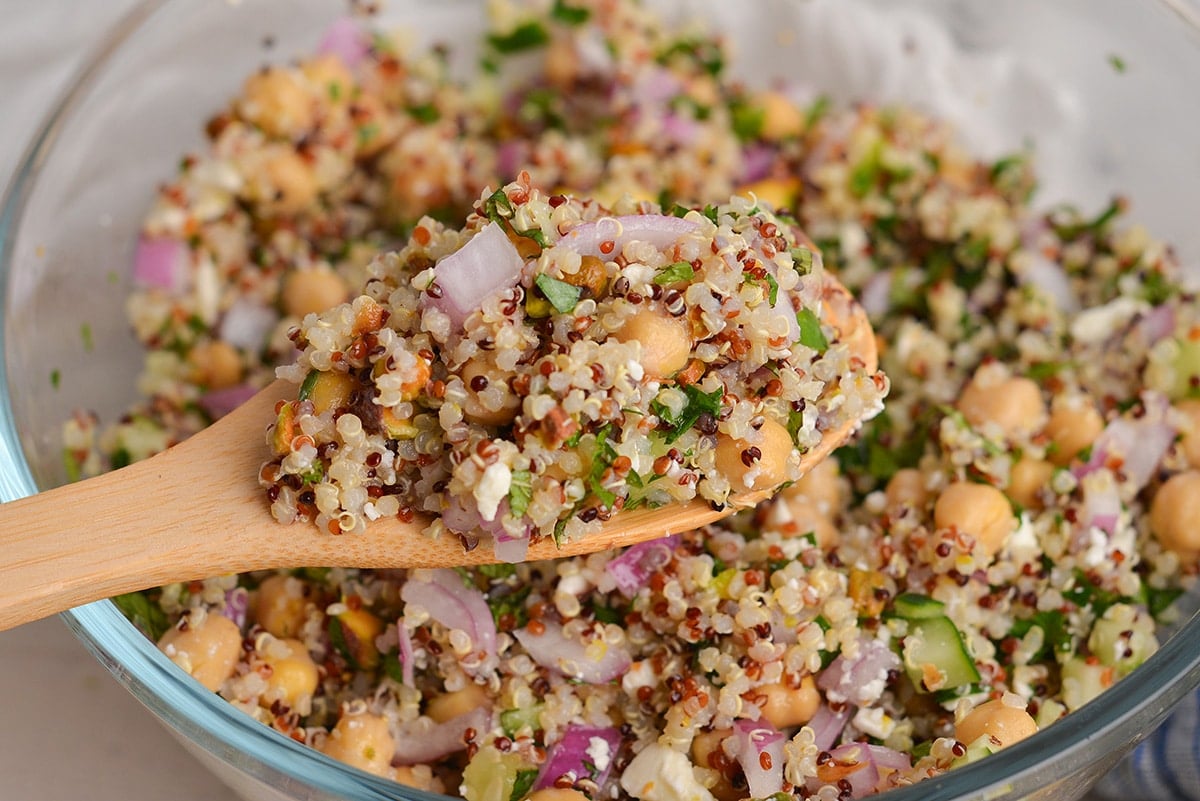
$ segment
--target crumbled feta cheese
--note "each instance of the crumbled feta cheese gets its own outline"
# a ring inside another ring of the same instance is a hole
[[[896,721],[881,708],[874,707],[872,708],[860,708],[853,719],[854,726],[864,733],[881,740],[886,739],[896,727]]]
[[[627,766],[621,778],[621,787],[632,796],[643,801],[715,801],[714,796],[696,779],[690,759],[684,754],[657,743],[653,743],[642,750]]]
[[[512,482],[512,474],[510,469],[507,465],[498,462],[487,466],[473,492],[481,516],[486,522],[495,520],[500,502],[507,496]]]

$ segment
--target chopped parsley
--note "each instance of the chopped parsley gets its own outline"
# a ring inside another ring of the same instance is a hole
[[[677,57],[685,58],[693,61],[706,72],[714,77],[719,75],[723,70],[725,65],[725,57],[717,42],[685,38],[676,41],[658,54],[657,61],[661,64],[667,64]]]
[[[1041,661],[1050,658],[1052,654],[1068,654],[1072,648],[1072,639],[1065,614],[1061,610],[1036,611],[1030,618],[1015,620],[1010,633],[1013,637],[1022,638],[1034,627],[1041,628],[1044,634],[1042,647],[1031,657],[1031,661]]]
[[[686,261],[678,261],[659,271],[653,279],[653,283],[664,286],[680,282],[689,281],[694,278],[694,271],[692,265]]]
[[[513,516],[519,518],[525,514],[532,496],[532,478],[529,470],[514,470],[511,474],[511,482],[508,495],[510,509]]]
[[[572,312],[580,298],[581,288],[544,274],[539,274],[535,279],[535,284],[542,294],[559,313],[566,314]]]
[[[439,109],[432,103],[426,103],[406,108],[408,113],[415,119],[423,123],[430,124],[439,120],[441,115]]]
[[[609,439],[612,433],[612,424],[605,424],[596,434],[596,448],[592,458],[592,463],[589,473],[588,486],[605,507],[611,509],[616,502],[616,495],[601,484],[601,476],[617,457],[616,451]]]
[[[719,388],[707,394],[694,384],[682,386],[681,389],[687,397],[687,403],[677,416],[668,408],[656,400],[651,403],[652,409],[667,426],[670,431],[665,440],[667,444],[673,443],[696,423],[702,414],[707,413],[715,417],[720,411],[724,388]]]
[[[94,341],[93,332],[90,324],[84,322],[80,327],[80,334],[84,350],[89,353],[93,351],[94,347]]]
[[[61,372],[56,368],[51,370],[50,375],[50,381],[51,385],[55,390],[59,389],[61,381]]]
[[[519,25],[507,34],[489,34],[488,42],[498,53],[507,54],[519,52],[542,46],[549,42],[549,35],[546,29],[539,21],[529,21]]]
[[[298,400],[304,401],[309,399],[322,373],[318,370],[314,369],[309,371],[301,385],[298,394]]]
[[[523,586],[504,593],[488,597],[487,602],[497,627],[506,630],[502,625],[502,621],[506,616],[511,618],[511,625],[515,628],[522,628],[528,621],[528,613],[526,609],[525,602],[531,590],[531,586]]]
[[[570,5],[562,0],[555,0],[554,4],[551,10],[551,17],[559,21],[569,25],[580,25],[586,23],[590,17],[591,13],[589,9]]]
[[[516,773],[512,790],[509,801],[520,801],[528,795],[534,784],[539,773],[537,769],[520,769]]]
[[[151,600],[142,592],[133,592],[111,598],[113,602],[125,617],[129,619],[134,625],[151,639],[157,641],[171,627],[165,613],[159,605]]]
[[[803,308],[795,314],[800,331],[799,340],[801,344],[814,350],[821,354],[825,353],[829,346],[829,342],[822,330],[820,322],[815,313],[811,309]]]
[[[1127,65],[1124,59],[1117,54],[1113,53],[1108,56],[1108,62],[1115,72],[1121,74],[1126,73]]]

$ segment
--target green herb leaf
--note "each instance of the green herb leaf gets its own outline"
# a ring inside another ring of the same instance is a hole
[[[335,616],[330,616],[328,620],[327,630],[330,643],[353,670],[358,670],[358,664],[347,640],[345,631],[340,620]]]
[[[678,261],[659,271],[654,277],[653,282],[658,285],[664,286],[680,282],[689,281],[694,278],[694,271],[692,265],[686,261]]]
[[[749,141],[757,139],[761,135],[765,116],[764,109],[757,107],[745,102],[736,102],[731,106],[732,126],[735,134],[741,141]]]
[[[1122,57],[1114,53],[1109,55],[1108,60],[1111,67],[1119,74],[1123,74],[1127,70],[1127,65]]]
[[[580,25],[586,23],[591,14],[590,9],[568,5],[564,0],[555,0],[554,4],[551,10],[551,16],[555,19],[569,25]]]
[[[147,636],[151,639],[156,641],[166,632],[170,625],[165,613],[159,605],[151,600],[142,592],[133,592],[111,598],[113,602],[125,617]]]
[[[61,381],[61,374],[60,370],[56,368],[51,370],[50,375],[50,381],[52,388],[56,390],[59,389]]]
[[[510,509],[513,516],[519,518],[525,514],[532,496],[532,484],[530,470],[515,470],[511,472],[512,477],[508,496]]]
[[[393,648],[382,658],[382,664],[385,674],[394,681],[398,683],[404,683],[404,675],[403,668],[400,662],[399,652],[398,648]],[[398,625],[404,625],[402,622]]]
[[[519,25],[507,34],[489,34],[488,39],[489,44],[498,52],[504,54],[509,54],[535,48],[546,44],[549,40],[548,32],[542,24],[536,21],[529,21]]]
[[[1065,614],[1059,610],[1036,611],[1030,618],[1015,620],[1009,634],[1017,638],[1022,638],[1034,627],[1042,628],[1044,636],[1043,644],[1039,651],[1031,657],[1030,662],[1046,660],[1056,653],[1069,653],[1072,647],[1072,639]]]
[[[824,353],[828,349],[829,343],[821,327],[820,321],[812,310],[807,308],[803,308],[795,315],[800,328],[799,343],[820,353]]]
[[[497,190],[484,201],[483,212],[487,218],[503,227],[507,227],[507,222],[514,212],[511,202],[502,188]]]
[[[769,287],[768,294],[768,302],[773,307],[776,305],[778,297],[779,286],[775,278],[768,273],[765,277],[765,280]]]
[[[87,322],[80,325],[80,334],[84,350],[89,353],[94,350],[94,340],[92,328]]]
[[[492,580],[507,578],[516,574],[516,565],[508,563],[500,563],[489,565],[480,565],[474,568],[474,571]]]
[[[795,269],[801,275],[807,275],[811,273],[813,268],[814,258],[812,250],[805,246],[800,246],[792,248],[790,252],[793,259]]]
[[[423,123],[430,124],[440,119],[440,112],[435,104],[429,103],[413,106],[409,106],[407,110],[410,115],[415,119]]]
[[[719,211],[715,205],[709,204],[704,207],[703,212],[704,216],[706,217],[715,224],[717,224],[719,220]]]
[[[528,586],[523,586],[506,593],[488,597],[487,602],[495,623],[499,627],[503,618],[507,616],[511,617],[511,622],[514,628],[522,628],[528,621],[528,613],[525,606],[525,602],[532,589]]]
[[[593,602],[592,609],[594,618],[599,622],[607,624],[621,624],[624,620],[624,613],[619,610],[608,607],[598,602]]]
[[[687,403],[676,418],[670,410],[656,401],[652,401],[652,410],[672,429],[665,442],[670,445],[692,427],[704,412],[715,416],[719,414],[721,407],[721,400],[724,395],[724,388],[719,388],[710,393],[706,393],[694,384],[681,387],[687,398]]]
[[[570,313],[575,307],[579,300],[581,293],[581,288],[544,274],[539,274],[535,279],[535,284],[542,294],[560,314]]]
[[[598,478],[593,477],[589,479],[589,487],[596,496],[607,509],[612,509],[615,503],[616,498],[616,494],[604,487],[600,482]]]
[[[539,771],[536,769],[521,769],[517,771],[509,801],[520,801],[527,796],[537,778]]]
[[[309,371],[301,385],[298,394],[298,400],[304,401],[309,399],[321,374],[321,371],[314,369]]]

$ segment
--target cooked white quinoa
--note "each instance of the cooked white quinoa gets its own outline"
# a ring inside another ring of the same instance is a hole
[[[825,431],[875,416],[887,386],[822,318],[827,283],[818,258],[776,215],[741,196],[719,206],[667,214],[647,203],[616,211],[570,196],[546,194],[520,179],[482,197],[460,231],[423,216],[405,247],[370,263],[365,294],[319,315],[310,313],[290,336],[301,351],[297,361],[277,372],[301,385],[299,399],[282,405],[268,435],[277,457],[260,471],[278,521],[311,521],[332,534],[360,534],[381,517],[432,513],[431,536],[448,531],[467,540],[491,533],[503,561],[521,561],[529,541],[549,537],[561,543],[586,536],[619,510],[702,499],[721,509],[751,491],[773,491],[801,478],[800,457],[820,443]]]
[[[1055,721],[1133,671],[1156,647],[1156,631],[1176,594],[1193,582],[1200,548],[1188,509],[1200,495],[1200,314],[1170,249],[1124,219],[1120,200],[1088,216],[1070,209],[1036,210],[1028,157],[981,163],[959,148],[949,128],[910,109],[796,104],[788,92],[739,87],[725,79],[719,40],[664,29],[637,4],[564,2],[538,18],[504,4],[489,45],[497,62],[511,49],[541,53],[545,70],[495,103],[447,80],[436,57],[397,52],[381,37],[341,53],[262,72],[211,126],[211,150],[188,157],[145,224],[148,241],[172,243],[178,262],[129,302],[135,329],[148,345],[143,404],[105,430],[83,412],[67,425],[67,460],[82,473],[143,457],[187,436],[294,358],[292,330],[313,367],[322,367],[314,315],[350,299],[348,288],[366,285],[376,306],[414,290],[404,263],[456,250],[463,237],[427,219],[464,219],[476,203],[526,170],[539,198],[590,195],[622,215],[748,194],[796,220],[822,251],[826,268],[858,292],[873,318],[892,392],[857,442],[767,503],[723,524],[619,553],[455,571],[303,570],[216,578],[116,599],[134,621],[195,678],[265,724],[352,765],[386,777],[480,801],[716,798],[725,801],[783,793],[802,798],[858,797],[939,774]],[[420,307],[401,303],[390,312],[414,318]],[[412,236],[400,254],[369,262]]]

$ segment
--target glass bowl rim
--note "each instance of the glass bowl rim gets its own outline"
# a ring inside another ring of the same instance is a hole
[[[357,801],[409,798],[421,801],[447,798],[395,783],[345,765],[258,722],[192,680],[121,614],[112,602],[105,599],[61,614],[70,631],[148,708],[214,756],[268,783],[279,775],[293,777],[319,790]],[[1140,719],[1160,719],[1200,683],[1200,613],[1196,614],[1136,672],[1121,682],[1122,692],[1107,692],[1039,733],[992,756],[906,788],[893,789],[877,797],[892,801],[949,801],[969,794],[990,796],[1038,772],[1050,785],[1075,771],[1073,755],[1103,744],[1113,749],[1130,740],[1122,725]],[[13,255],[13,239],[42,164],[53,154],[59,129],[66,125],[114,54],[172,0],[138,0],[95,45],[42,121],[20,160],[0,201],[0,309],[5,308]],[[8,468],[0,472],[0,503],[33,494],[37,488],[21,448],[10,398],[16,383],[9,379],[3,324],[0,327],[0,462]],[[1200,35],[1200,11],[1187,0],[1155,0],[1171,11],[1193,35]],[[228,759],[230,754],[245,753],[260,764],[247,766]],[[1164,676],[1176,678],[1171,684],[1155,680]]]

